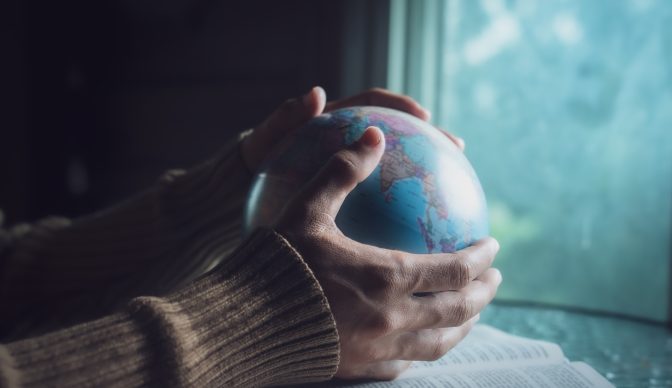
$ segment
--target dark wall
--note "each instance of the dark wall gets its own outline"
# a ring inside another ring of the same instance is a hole
[[[232,135],[259,122],[285,99],[303,93],[316,83],[325,87],[332,98],[339,95],[344,3],[312,0],[273,1],[176,0],[154,1],[82,1],[13,0],[6,3],[4,44],[7,59],[1,80],[7,86],[1,93],[8,98],[0,146],[0,205],[9,221],[32,220],[50,214],[78,216],[119,200],[151,184],[164,169],[190,166],[211,154]]]

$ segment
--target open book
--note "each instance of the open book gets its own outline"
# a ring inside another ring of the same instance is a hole
[[[433,362],[416,362],[406,371],[394,381],[384,382],[370,382],[355,384],[344,384],[339,386],[366,388],[400,387],[411,388],[457,387],[462,388],[507,387],[526,388],[547,387],[570,388],[595,387],[615,387],[586,363],[578,362],[569,362],[557,344],[510,335],[492,327],[480,324],[474,327],[469,335],[457,346],[440,359]]]

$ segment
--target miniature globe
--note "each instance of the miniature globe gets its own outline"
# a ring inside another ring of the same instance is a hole
[[[488,235],[487,207],[484,194],[474,170],[460,149],[439,130],[414,116],[395,110],[378,107],[350,107],[319,115],[294,132],[268,156],[254,180],[246,207],[244,226],[247,233],[260,226],[271,226],[287,203],[320,169],[334,153],[357,140],[369,126],[378,126],[385,135],[386,148],[379,164],[371,175],[348,195],[336,218],[336,224],[346,236],[363,243],[415,253],[455,252]]]

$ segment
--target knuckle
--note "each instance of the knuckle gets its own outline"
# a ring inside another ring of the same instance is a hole
[[[413,290],[420,281],[417,269],[404,253],[399,251],[392,251],[386,263],[388,263],[389,267],[387,267],[388,277],[395,285],[404,284],[410,284]]]
[[[333,156],[331,160],[330,165],[331,172],[339,177],[344,178],[352,177],[357,175],[359,168],[354,158],[350,153],[341,151],[337,153]]]
[[[390,250],[388,262],[393,263],[394,263],[395,266],[399,267],[400,270],[406,270],[408,266],[406,263],[407,262],[406,258],[406,254],[400,251],[395,250],[391,251]]]
[[[468,285],[471,280],[471,273],[472,271],[465,256],[462,254],[458,254],[455,258],[450,264],[448,268],[449,272],[448,277],[451,283],[455,288],[459,289],[463,288]]]
[[[429,361],[435,361],[439,359],[448,352],[450,348],[450,344],[445,339],[443,330],[437,330],[436,332],[435,345],[432,351],[429,356]]]
[[[472,304],[470,300],[467,296],[461,295],[453,305],[451,311],[453,317],[453,321],[456,325],[460,325],[467,321],[470,318],[472,309]]]

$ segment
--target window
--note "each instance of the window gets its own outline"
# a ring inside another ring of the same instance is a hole
[[[433,110],[435,123],[467,139],[467,154],[479,175],[488,198],[492,233],[503,245],[496,265],[502,270],[505,280],[499,294],[499,299],[529,301],[614,312],[661,321],[669,320],[672,202],[672,2],[666,0],[592,1],[568,0],[475,1],[447,0],[418,1],[392,0],[390,10],[388,88],[411,95]]]

